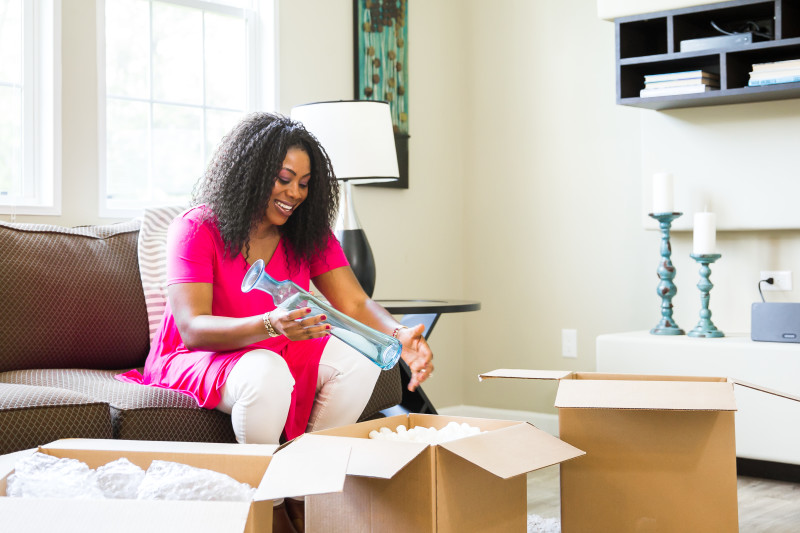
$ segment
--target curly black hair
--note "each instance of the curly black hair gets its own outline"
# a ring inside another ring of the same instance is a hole
[[[233,258],[243,251],[244,257],[248,259],[250,234],[263,218],[278,173],[289,149],[298,147],[309,155],[311,171],[307,197],[295,210],[284,225],[279,230],[297,258],[308,263],[315,254],[323,250],[331,233],[337,210],[339,189],[329,157],[317,139],[299,123],[279,114],[261,112],[248,115],[223,138],[204,175],[195,185],[192,196],[192,205],[204,204],[208,207],[205,216],[216,224],[224,241],[226,254]]]

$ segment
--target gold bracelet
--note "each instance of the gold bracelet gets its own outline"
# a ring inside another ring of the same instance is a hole
[[[397,338],[398,332],[402,329],[408,329],[408,327],[403,325],[402,325],[394,329],[392,336],[392,337]]]
[[[271,311],[266,313],[262,317],[263,322],[266,329],[270,337],[275,337],[279,335],[273,326],[270,319],[270,315]]]

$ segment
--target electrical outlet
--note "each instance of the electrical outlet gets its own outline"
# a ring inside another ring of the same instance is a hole
[[[762,291],[792,291],[792,275],[791,271],[760,271],[760,280],[764,280],[771,277],[773,278],[774,282],[773,284],[763,283],[760,284]]]
[[[562,356],[568,358],[577,358],[577,331],[574,329],[562,329]]]

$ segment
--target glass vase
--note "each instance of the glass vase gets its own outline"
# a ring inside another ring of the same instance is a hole
[[[401,343],[395,338],[373,329],[336,310],[327,302],[306,291],[290,280],[277,281],[266,272],[264,261],[259,258],[249,269],[243,279],[241,290],[245,292],[257,289],[270,294],[276,307],[289,310],[307,307],[312,308],[312,314],[323,314],[327,316],[326,322],[331,326],[330,333],[362,354],[384,370],[392,369],[399,359],[402,348]]]

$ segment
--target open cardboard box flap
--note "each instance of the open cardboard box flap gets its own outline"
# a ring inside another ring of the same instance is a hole
[[[351,449],[350,443],[346,440],[333,437],[310,435],[306,434],[296,439],[289,445],[275,454],[257,489],[254,500],[258,501],[288,497],[339,492],[343,490]]]
[[[296,452],[304,452],[303,448],[297,447],[305,441],[307,446],[319,448],[321,451],[327,447],[347,447],[349,451],[349,459],[346,463],[346,474],[356,476],[389,479],[393,477],[404,467],[426,449],[428,445],[423,443],[401,442],[367,438],[367,436],[345,436],[314,434],[307,434],[293,442],[287,449]],[[280,458],[282,451],[275,456]],[[302,453],[298,453],[302,461]]]
[[[789,394],[736,379],[719,377],[584,373],[561,371],[520,369],[498,369],[478,375],[480,380],[496,378],[559,380],[559,385],[554,406],[561,408],[601,408],[671,410],[705,410],[736,411],[734,391],[734,384],[799,402],[800,396]]]
[[[732,379],[732,382],[737,385],[752,389],[769,394],[791,400],[800,402],[800,396],[787,393],[764,387],[754,384],[737,379]]]
[[[502,378],[558,380],[559,384],[554,405],[559,408],[593,408],[659,410],[685,410],[732,411],[736,410],[733,384],[725,378],[686,378],[670,376],[633,375],[513,369],[500,369],[480,375],[478,379]]]
[[[559,463],[583,455],[584,452],[552,436],[528,423],[521,423],[512,426],[440,444],[439,446],[488,471],[501,478],[506,479]]]
[[[621,409],[678,410],[732,411],[736,410],[735,400],[732,383],[726,381],[716,382],[677,381],[579,380],[565,379],[560,382],[555,401],[555,406],[561,408],[598,408]]]
[[[495,378],[539,379],[544,380],[559,380],[571,375],[574,372],[568,371],[536,370],[527,369],[499,369],[488,372],[479,375],[479,380]]]
[[[397,442],[373,439],[352,439],[353,450],[348,470],[348,474],[357,476],[390,479],[428,447],[426,443]]]

